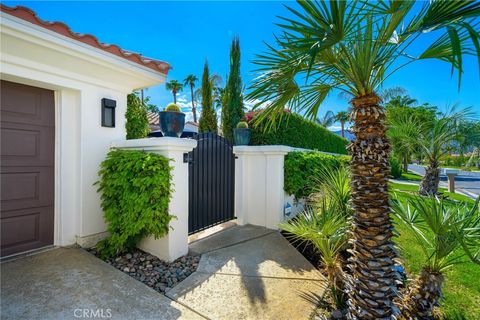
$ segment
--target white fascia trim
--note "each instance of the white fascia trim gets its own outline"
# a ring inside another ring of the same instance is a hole
[[[36,25],[29,22],[2,12],[0,13],[1,32],[7,34],[14,36],[63,53],[67,51],[70,55],[105,66],[107,64],[110,68],[122,73],[126,73],[139,79],[144,79],[148,83],[154,82],[159,83],[164,82],[166,77],[163,73],[155,71],[146,67],[89,45],[75,40],[55,32]]]

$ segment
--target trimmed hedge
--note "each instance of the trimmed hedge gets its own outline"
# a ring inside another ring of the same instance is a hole
[[[275,129],[265,131],[262,123],[251,126],[252,130],[251,145],[284,145],[301,148],[323,151],[342,154],[347,154],[346,146],[349,142],[345,139],[314,122],[308,120],[297,114],[288,113],[276,124]]]
[[[320,180],[319,176],[320,170],[324,167],[334,169],[343,166],[348,166],[350,161],[350,156],[338,156],[330,155],[319,152],[289,152],[285,158],[284,171],[284,189],[289,195],[294,195],[296,199],[306,198],[312,193],[314,192]]]
[[[98,191],[101,192],[101,205],[104,212],[104,218],[108,225],[107,230],[111,235],[97,244],[97,249],[103,258],[109,258],[136,245],[143,237],[151,235],[159,238],[167,234],[169,230],[169,223],[174,216],[169,214],[168,208],[172,190],[171,181],[171,168],[169,164],[169,159],[161,155],[132,150],[122,150],[114,149],[108,153],[106,160],[102,162],[99,174],[100,178]]]

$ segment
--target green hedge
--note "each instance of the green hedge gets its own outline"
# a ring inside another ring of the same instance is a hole
[[[264,131],[264,124],[253,126],[252,130],[251,145],[284,145],[301,148],[317,150],[342,154],[347,154],[346,147],[349,141],[343,138],[320,125],[312,121],[307,120],[298,114],[288,113],[276,124],[275,129]]]
[[[296,199],[308,197],[315,189],[318,185],[319,179],[319,174],[322,167],[335,169],[341,166],[347,166],[350,160],[350,156],[338,156],[330,155],[319,152],[291,152],[285,157],[284,174],[284,190],[289,194],[294,195]]]
[[[168,158],[157,154],[131,150],[120,150],[114,149],[108,153],[107,158],[102,163],[99,173],[100,179],[97,183],[99,186],[98,190],[101,194],[101,203],[110,236],[97,245],[97,249],[104,258],[108,258],[135,246],[139,240],[146,236],[152,235],[156,237],[161,237],[167,234],[169,229],[169,224],[173,216],[168,214],[168,208],[171,195],[171,169]]]

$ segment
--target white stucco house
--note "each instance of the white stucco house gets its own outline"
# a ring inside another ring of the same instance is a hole
[[[11,8],[1,4],[1,227],[1,256],[7,256],[53,245],[64,246],[74,244],[87,245],[94,242],[103,235],[106,228],[95,183],[100,162],[104,159],[112,141],[124,139],[126,134],[125,129],[126,96],[134,90],[163,83],[170,68],[168,63],[143,57],[139,54],[123,50],[117,46],[100,43],[94,36],[74,33],[64,23],[43,21],[30,10],[24,7]]]

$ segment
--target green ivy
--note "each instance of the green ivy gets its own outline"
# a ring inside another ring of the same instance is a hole
[[[318,124],[312,121],[307,120],[297,114],[287,114],[279,120],[280,122],[275,124],[275,129],[265,130],[263,123],[251,126],[252,130],[251,145],[285,145],[295,147],[329,152],[343,154],[347,154],[346,147],[348,141]]]
[[[285,158],[284,169],[284,189],[289,195],[294,195],[296,199],[306,198],[312,193],[314,192],[320,180],[319,174],[322,167],[335,169],[341,166],[348,166],[350,160],[350,156],[338,156],[330,155],[319,152],[289,152]]]
[[[160,155],[141,151],[112,149],[102,163],[99,173],[100,180],[95,184],[99,185],[98,192],[101,192],[101,203],[110,236],[97,244],[98,250],[104,258],[108,258],[135,246],[143,237],[152,235],[159,238],[167,234],[169,230],[169,224],[173,216],[168,213],[168,208],[171,195],[171,169],[168,159]]]

